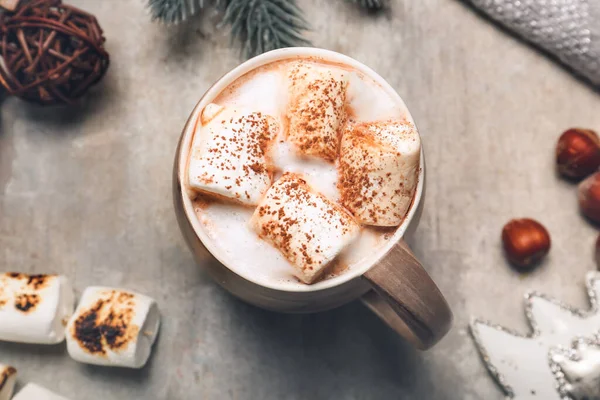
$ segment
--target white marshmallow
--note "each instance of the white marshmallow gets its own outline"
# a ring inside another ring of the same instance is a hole
[[[15,368],[6,365],[0,364],[0,400],[9,400],[11,399],[16,381],[17,372]]]
[[[72,288],[67,278],[63,276],[51,275],[30,275],[15,273],[2,273],[0,277],[0,340],[25,343],[54,344],[62,342],[65,337],[65,326],[74,309],[74,297]]]
[[[272,170],[269,153],[271,143],[279,130],[279,125],[273,117],[257,112],[248,112],[230,108],[225,108],[210,103],[202,112],[201,125],[196,127],[188,169],[188,176],[190,188],[195,191],[207,193],[247,205],[256,205],[272,182]]]
[[[338,187],[341,197],[341,202],[355,217],[361,224],[380,226],[396,226],[401,223],[412,202],[418,181],[420,154],[420,138],[415,126],[408,121],[387,121],[389,122],[366,123],[357,124],[346,129],[343,135],[340,150]]]
[[[156,339],[160,323],[160,316],[156,302],[151,298],[141,294],[126,290],[103,287],[88,287],[83,294],[78,307],[67,326],[67,347],[69,355],[75,360],[83,363],[108,366],[116,366],[132,368],[140,368],[145,365],[150,355],[152,346]]]
[[[296,268],[296,276],[306,284],[315,281],[333,259],[360,234],[360,227],[347,211],[321,194],[314,191],[300,175],[292,173],[286,173],[272,186],[256,209],[250,221],[251,226],[260,237],[274,245]]]
[[[216,117],[220,112],[224,110],[224,107],[220,105],[214,103],[210,103],[202,110],[200,119],[201,123],[202,126],[206,125]]]
[[[336,70],[308,62],[301,61],[293,65],[289,71],[290,93],[290,101],[287,115],[289,121],[288,140],[293,143],[300,154],[321,157],[328,161],[333,161],[337,158],[340,134],[340,130],[344,123],[346,118],[345,102],[348,83],[348,73],[342,70]]]
[[[45,388],[40,386],[33,383],[29,383],[20,391],[17,394],[12,400],[69,400],[66,398],[56,394]]]

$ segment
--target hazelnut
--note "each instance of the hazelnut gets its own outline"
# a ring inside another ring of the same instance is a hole
[[[600,173],[597,172],[581,182],[578,187],[578,199],[581,213],[594,222],[600,223]]]
[[[502,240],[505,253],[509,261],[514,265],[521,268],[531,267],[549,252],[551,245],[551,240],[548,232],[543,225],[532,219],[524,218],[522,219],[514,219],[508,222],[504,227],[502,233]]]
[[[564,176],[573,179],[580,179],[585,177],[596,171],[600,165],[600,140],[597,134],[592,130],[577,128],[573,128],[564,132],[559,138],[556,149],[556,159],[558,171]]]

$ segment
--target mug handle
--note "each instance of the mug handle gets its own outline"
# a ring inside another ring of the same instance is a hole
[[[448,304],[439,289],[414,255],[404,240],[395,245],[382,260],[363,275],[374,289],[363,296],[362,300],[368,307],[394,330],[421,350],[426,350],[438,342],[449,330],[452,324],[453,316]]]

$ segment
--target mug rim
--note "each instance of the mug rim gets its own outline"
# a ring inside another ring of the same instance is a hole
[[[275,282],[258,282],[251,274],[247,274],[230,267],[231,262],[212,246],[212,241],[207,234],[195,212],[191,199],[187,190],[187,167],[193,138],[198,119],[202,110],[235,80],[260,67],[267,64],[288,59],[299,58],[307,58],[320,59],[324,61],[344,64],[368,76],[376,82],[404,108],[408,120],[414,124],[420,137],[420,133],[406,104],[397,92],[383,77],[366,65],[346,55],[330,50],[308,47],[291,47],[267,52],[245,61],[218,79],[202,96],[193,109],[181,133],[177,157],[177,178],[185,217],[192,227],[194,232],[202,244],[217,261],[233,273],[259,286],[285,292],[313,292],[336,287],[359,277],[378,264],[387,253],[400,242],[411,223],[423,199],[425,175],[425,166],[422,139],[421,144],[419,170],[417,186],[411,205],[403,220],[385,246],[379,248],[375,257],[368,257],[352,267],[352,269],[334,277],[326,279],[310,285],[305,284],[299,285],[296,291]]]

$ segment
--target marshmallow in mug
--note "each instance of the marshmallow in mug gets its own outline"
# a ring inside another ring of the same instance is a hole
[[[347,211],[310,187],[306,181],[297,173],[285,173],[268,191],[256,209],[249,224],[259,236],[273,244],[295,267],[297,277],[306,283],[312,283],[322,274],[328,264],[346,248],[360,234],[360,227]]]
[[[348,84],[348,73],[344,71],[339,71],[309,62],[301,61],[292,66],[288,75],[290,83],[290,100],[287,115],[289,121],[288,140],[293,143],[300,154],[320,157],[328,161],[334,161],[337,157],[339,142],[339,130],[343,125],[346,119],[346,91]]]
[[[10,400],[12,396],[14,389],[16,378],[17,372],[15,368],[6,365],[0,364],[0,400]]]
[[[412,203],[418,180],[420,160],[420,138],[415,126],[410,121],[394,121],[362,123],[349,126],[343,134],[340,151],[338,188],[340,192],[342,205],[349,210],[361,224],[377,226],[399,226]]]
[[[257,112],[251,112],[224,107],[211,103],[203,111],[194,135],[188,169],[188,176],[190,188],[195,191],[223,198],[246,205],[256,205],[272,183],[272,173],[268,154],[271,143],[279,131],[279,125],[273,117]]]
[[[30,275],[18,273],[2,273],[0,277],[0,322],[0,340],[25,343],[54,344],[62,342],[65,337],[65,326],[74,309],[74,297],[72,287],[66,277],[57,275]]]
[[[135,368],[140,368],[145,365],[149,357],[159,329],[160,319],[158,308],[156,302],[148,296],[125,290],[103,287],[88,287],[84,292],[78,307],[67,326],[67,347],[69,355],[77,361],[89,364]]]
[[[33,383],[29,383],[20,391],[17,394],[12,400],[68,400],[67,398],[60,396],[41,386],[37,385]]]

